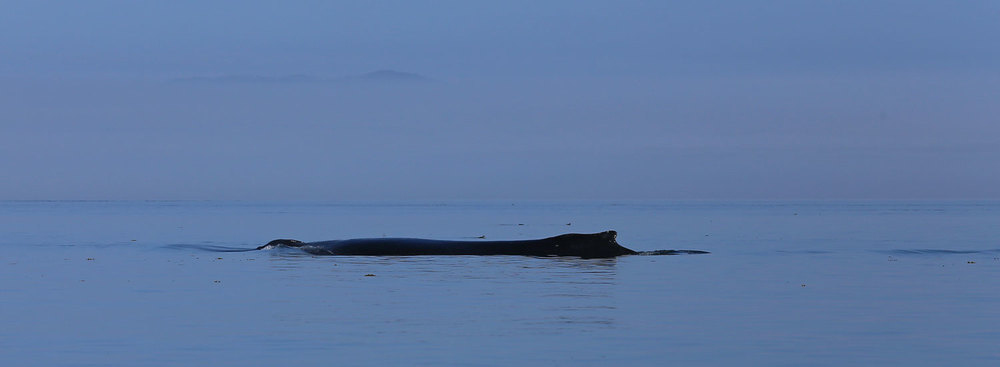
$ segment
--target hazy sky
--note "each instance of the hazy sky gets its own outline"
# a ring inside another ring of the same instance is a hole
[[[817,199],[1000,198],[1000,3],[993,1],[515,1],[490,2],[458,1],[34,1],[0,1],[0,199]],[[269,77],[299,74],[319,79],[358,75],[383,68],[420,74],[431,79],[428,83],[356,82],[177,82],[177,78],[243,75]]]

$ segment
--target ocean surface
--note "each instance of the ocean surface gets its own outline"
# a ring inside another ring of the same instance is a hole
[[[0,366],[172,366],[391,365],[460,366],[531,365],[560,366],[859,366],[1000,366],[1000,202],[958,201],[525,202],[515,201],[453,202],[18,201],[2,201],[0,213]],[[614,259],[545,258],[506,256],[314,257],[293,249],[239,252],[219,250],[252,248],[279,237],[310,241],[365,237],[416,237],[442,239],[530,239],[572,232],[589,233],[617,229],[619,243],[635,250],[689,249],[711,251],[707,255],[627,256]]]

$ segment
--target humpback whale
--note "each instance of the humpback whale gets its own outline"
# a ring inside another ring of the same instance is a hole
[[[584,258],[609,258],[625,255],[647,254],[664,255],[708,253],[703,251],[683,250],[667,250],[647,252],[638,252],[619,245],[616,241],[617,231],[610,230],[604,232],[589,234],[570,233],[541,239],[500,241],[477,241],[443,240],[412,238],[368,238],[310,242],[306,242],[290,239],[277,239],[257,248],[258,250],[285,247],[298,248],[308,253],[316,255],[382,256],[449,255],[513,255],[536,256],[570,256]]]

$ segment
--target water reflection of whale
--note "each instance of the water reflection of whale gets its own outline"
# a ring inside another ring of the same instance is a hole
[[[372,238],[309,242],[287,239],[277,239],[257,248],[258,250],[285,247],[298,248],[308,253],[316,255],[382,256],[449,255],[514,255],[537,256],[572,256],[584,258],[607,258],[625,255],[671,255],[708,253],[703,251],[689,250],[666,250],[643,252],[634,251],[618,244],[615,230],[591,234],[567,234],[541,239],[501,241],[476,241],[442,240],[411,238]]]

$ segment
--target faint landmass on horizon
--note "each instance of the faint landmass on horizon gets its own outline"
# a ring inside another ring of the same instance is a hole
[[[272,84],[297,84],[320,83],[419,83],[432,81],[432,79],[419,74],[386,69],[383,69],[363,74],[338,77],[327,77],[303,74],[272,75],[235,74],[215,76],[195,76],[170,79],[171,82],[190,83],[220,83],[224,84],[235,83]]]

